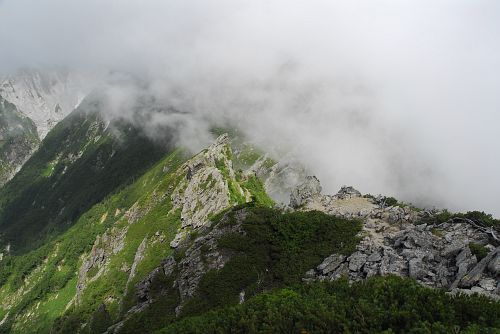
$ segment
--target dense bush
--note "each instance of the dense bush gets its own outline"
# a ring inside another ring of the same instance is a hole
[[[300,282],[305,272],[319,264],[327,256],[335,252],[348,255],[353,252],[358,241],[356,235],[360,230],[361,226],[360,222],[341,219],[318,212],[305,212],[283,213],[277,210],[263,207],[249,207],[247,209],[247,216],[242,226],[247,234],[227,234],[219,240],[219,247],[236,253],[222,269],[208,272],[201,280],[196,295],[183,308],[183,314],[198,314],[211,308],[223,305],[234,304],[238,302],[240,292],[244,291],[247,297],[270,288],[279,287]],[[235,222],[233,217],[233,221],[225,222],[230,224]]]
[[[425,288],[410,280],[396,277],[378,277],[350,285],[345,281],[327,282],[298,285],[259,295],[238,306],[229,306],[211,311],[201,316],[185,318],[157,332],[162,334],[177,333],[444,333],[498,333],[500,329],[500,303],[478,296],[461,296],[453,297],[440,290]]]
[[[460,221],[460,219],[466,219],[470,220],[478,225],[486,227],[491,227],[500,228],[500,220],[493,218],[493,216],[484,212],[478,211],[471,211],[464,213],[453,213],[447,210],[442,210],[439,214],[426,218],[423,222],[430,224],[439,224],[447,222]]]

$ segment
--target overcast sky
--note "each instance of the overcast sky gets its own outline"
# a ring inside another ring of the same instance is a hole
[[[390,1],[278,0],[274,1],[140,0],[2,0],[0,4],[0,71],[6,73],[23,66],[62,65],[85,72],[104,74],[114,69],[131,73],[149,82],[148,90],[160,98],[193,113],[193,121],[187,125],[183,141],[205,143],[207,119],[230,119],[239,123],[255,140],[268,147],[292,150],[320,178],[327,192],[335,192],[342,184],[350,184],[365,192],[393,195],[418,204],[433,204],[461,210],[480,209],[500,215],[500,2],[496,0],[396,0]],[[123,95],[132,96],[134,87],[117,85],[115,92],[124,89],[113,113],[127,112]],[[159,116],[155,121],[172,122]]]

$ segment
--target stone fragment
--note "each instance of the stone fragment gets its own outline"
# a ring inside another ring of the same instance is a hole
[[[363,253],[359,252],[355,252],[348,258],[349,262],[349,270],[352,271],[357,271],[361,269],[366,262],[367,260],[367,255]]]
[[[323,275],[326,275],[338,268],[340,264],[344,262],[346,260],[346,256],[334,254],[325,259],[317,268]]]
[[[497,252],[497,253],[488,264],[488,269],[493,275],[497,277],[500,276],[500,252]]]
[[[322,188],[319,180],[314,176],[306,176],[305,181],[294,189],[293,190],[290,196],[290,206],[293,208],[299,208],[302,206],[310,199],[321,194]]]
[[[483,273],[485,269],[493,258],[495,258],[500,252],[500,247],[498,247],[493,251],[491,252],[484,258],[478,263],[476,265],[472,270],[463,277],[458,285],[460,287],[470,287],[476,284],[480,280]]]
[[[416,279],[421,279],[426,276],[427,272],[427,269],[421,258],[414,258],[410,260],[409,260],[408,264],[409,274],[410,277]]]

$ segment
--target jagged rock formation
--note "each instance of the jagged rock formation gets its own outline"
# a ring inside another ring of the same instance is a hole
[[[292,192],[290,196],[290,205],[294,208],[299,208],[307,204],[319,199],[321,195],[322,188],[318,179],[314,176],[307,176],[304,182],[295,188]]]
[[[258,170],[257,175],[262,179],[266,181],[264,183],[266,191],[272,199],[273,198],[277,203],[284,203],[291,192],[296,186],[304,181],[306,174],[305,169],[296,163],[287,163],[279,161],[281,162],[276,163],[270,168],[265,168],[265,164],[261,169]],[[268,160],[262,159],[263,163]]]
[[[335,196],[324,196],[320,194],[321,187],[316,177],[308,177],[307,181],[298,187],[291,195],[291,207],[302,210],[319,210],[326,213],[348,218],[361,218],[364,223],[361,241],[357,247],[357,251],[348,257],[337,254],[333,254],[325,259],[319,266],[307,272],[306,279],[332,280],[347,276],[352,282],[375,275],[386,275],[391,274],[413,278],[426,286],[447,289],[453,292],[479,293],[500,299],[500,273],[499,269],[500,247],[492,245],[488,234],[474,226],[465,222],[459,223],[450,222],[438,225],[418,224],[422,219],[433,214],[405,207],[386,207],[376,199],[362,197],[360,193],[351,187],[343,187]],[[479,261],[468,246],[472,243],[483,246],[490,251],[487,256]]]
[[[155,236],[143,238],[135,253],[132,264],[122,266],[122,270],[128,273],[126,289],[134,289],[139,303],[128,310],[129,315],[141,312],[155,300],[155,296],[151,293],[151,287],[158,279],[169,278],[174,279],[176,292],[180,295],[179,312],[184,302],[194,294],[200,280],[207,271],[215,268],[219,269],[230,259],[231,253],[217,249],[217,241],[222,235],[232,232],[243,232],[238,226],[226,226],[221,222],[209,233],[192,241],[193,231],[208,231],[211,225],[210,217],[236,204],[249,201],[251,197],[250,191],[239,184],[231,159],[232,154],[229,137],[224,134],[217,138],[213,144],[172,171],[163,166],[163,174],[173,173],[170,177],[173,182],[166,188],[167,192],[162,193],[156,188],[146,202],[141,203],[137,202],[121,215],[120,221],[126,221],[125,225],[110,227],[95,243],[90,253],[85,257],[79,273],[76,302],[78,303],[88,284],[102,276],[109,266],[109,261],[123,249],[128,229],[139,221],[152,209],[160,203],[170,202],[171,207],[168,216],[180,216],[180,227],[170,244],[171,248],[186,248],[184,258],[177,262],[173,256],[166,257],[159,266],[153,270],[137,284],[133,283],[138,267],[141,263],[150,244],[154,243]],[[123,321],[111,327],[108,332],[119,332]],[[164,293],[173,293],[166,287]],[[244,219],[243,213],[239,219]]]
[[[175,248],[186,235],[187,231],[198,228],[207,224],[209,216],[219,212],[233,204],[238,203],[238,198],[245,202],[250,200],[250,193],[242,188],[237,181],[230,157],[231,153],[229,138],[226,133],[219,137],[213,144],[184,164],[179,170],[179,174],[185,173],[185,175],[174,190],[171,196],[173,207],[172,211],[181,210],[181,219],[182,225],[175,239],[172,241],[171,246]]]

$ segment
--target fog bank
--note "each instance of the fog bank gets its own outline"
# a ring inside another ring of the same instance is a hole
[[[94,79],[96,87],[105,87],[109,98],[109,117],[131,117],[134,101],[145,94],[153,96],[159,105],[168,105],[183,113],[171,114],[158,112],[142,125],[153,135],[161,135],[161,123],[176,124],[183,129],[178,139],[184,144],[195,149],[209,142],[208,129],[213,122],[230,121],[240,126],[255,141],[268,150],[291,151],[318,176],[327,192],[334,192],[343,184],[352,185],[367,193],[391,195],[421,205],[434,205],[458,210],[481,209],[500,216],[500,45],[500,2],[492,0],[324,1],[275,0],[235,1],[85,0],[0,0],[0,72],[7,73],[24,66],[62,65],[85,73]]]

